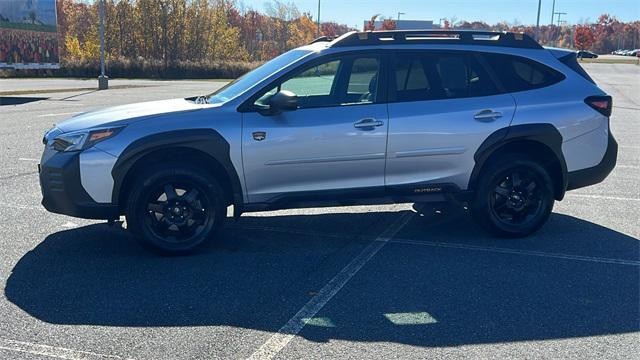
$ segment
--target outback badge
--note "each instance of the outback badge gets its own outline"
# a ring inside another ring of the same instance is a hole
[[[262,131],[257,131],[252,133],[254,140],[259,141],[261,141],[265,139],[266,137],[266,132]]]

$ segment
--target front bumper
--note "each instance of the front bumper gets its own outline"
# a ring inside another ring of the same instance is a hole
[[[88,219],[101,219],[110,220],[119,218],[118,205],[99,203],[95,202],[87,193],[81,185],[79,152],[55,152],[47,148],[45,155],[39,168],[39,176],[41,189],[43,197],[42,205],[50,212]]]
[[[609,175],[616,165],[618,149],[618,144],[609,130],[608,141],[608,145],[602,161],[597,165],[593,167],[570,172],[568,174],[568,185],[567,190],[571,190],[599,183],[601,182]]]

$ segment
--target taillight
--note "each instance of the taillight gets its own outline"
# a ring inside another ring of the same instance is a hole
[[[610,117],[612,110],[612,96],[592,96],[585,99],[585,103],[595,110],[599,112],[607,117]]]

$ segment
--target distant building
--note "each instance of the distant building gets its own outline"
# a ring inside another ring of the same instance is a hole
[[[396,22],[396,30],[403,30],[426,29],[430,29],[439,28],[439,25],[433,23],[433,21],[427,20],[400,20]],[[378,20],[374,22],[376,31],[382,29],[383,20]],[[363,28],[365,28],[369,21],[365,20]]]

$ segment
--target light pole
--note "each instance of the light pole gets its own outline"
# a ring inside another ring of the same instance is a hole
[[[561,20],[561,16],[563,15],[567,15],[567,13],[565,12],[556,12],[553,14],[557,15],[557,25],[560,26],[563,21]]]
[[[104,0],[99,0],[99,21],[100,43],[100,59],[101,73],[98,79],[98,90],[104,90],[108,89],[108,78],[105,74],[105,68],[104,45]]]
[[[317,36],[319,39],[320,35],[320,25],[321,27],[320,20],[321,2],[321,0],[318,0],[318,4],[317,21]]]
[[[552,6],[552,10],[551,25],[553,25],[554,18],[555,12],[555,6],[556,0],[553,0]]]
[[[405,13],[403,12],[398,12],[397,16],[397,20],[399,23],[401,15],[405,15]]]
[[[539,38],[539,26],[540,20],[541,4],[542,0],[539,0],[538,3],[537,19],[536,26],[536,39],[538,42]]]

